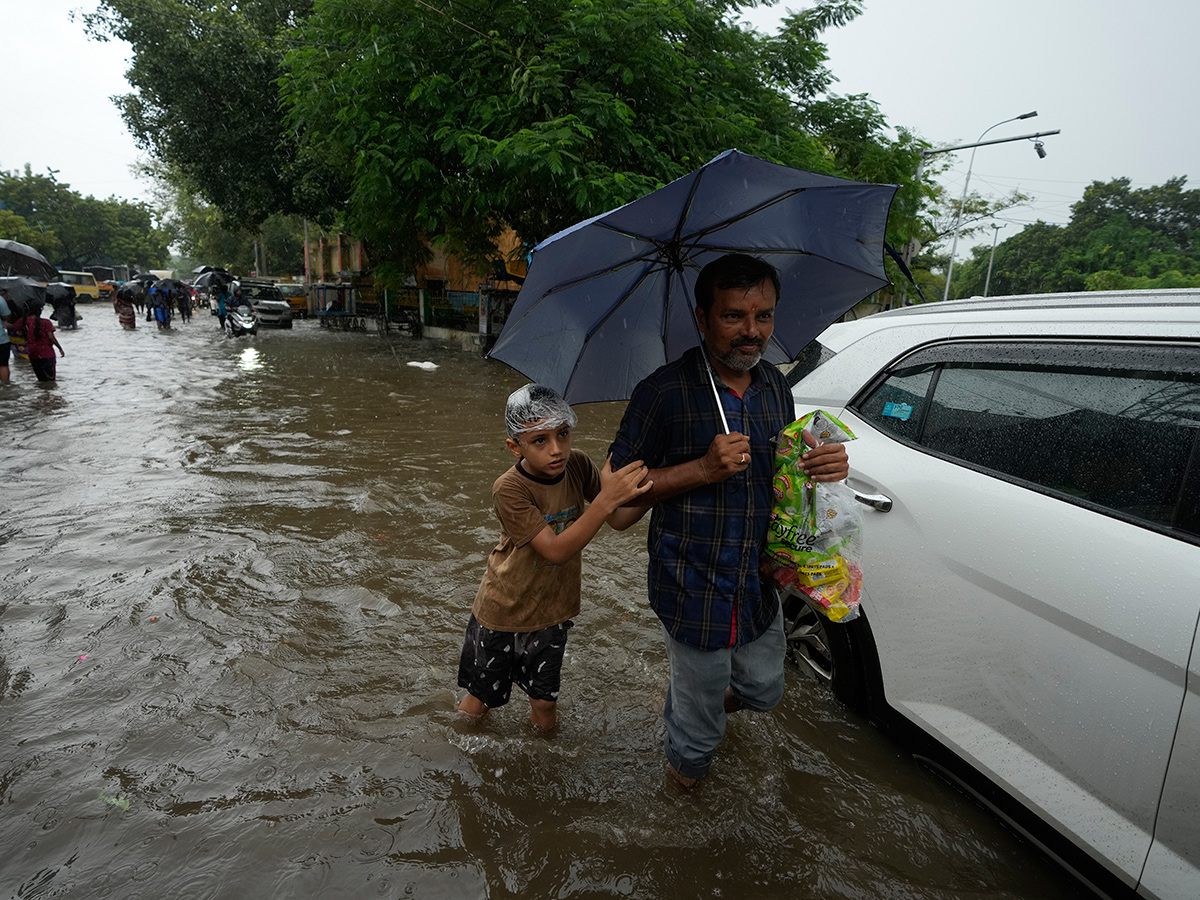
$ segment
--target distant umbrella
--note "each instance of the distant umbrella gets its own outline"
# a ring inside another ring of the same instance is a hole
[[[75,298],[76,294],[75,290],[73,286],[64,282],[51,282],[46,285],[45,290],[47,298],[52,302]]]
[[[35,249],[25,244],[10,240],[0,240],[0,275],[11,276],[25,276],[42,281],[49,281],[59,277],[56,269]]]
[[[140,273],[131,277],[130,282],[136,282],[149,285],[154,283],[161,279],[152,273]]]
[[[39,282],[31,278],[23,276],[13,276],[9,277],[0,277],[0,289],[4,289],[7,293],[9,306],[14,315],[22,316],[32,314],[33,310],[44,305],[46,300],[46,288]]]
[[[185,282],[177,279],[166,278],[160,279],[153,283],[153,287],[165,291],[180,289],[187,289],[188,287]]]
[[[193,282],[193,287],[199,290],[207,290],[214,287],[219,287],[227,285],[234,281],[234,277],[229,273],[223,270],[217,269],[212,269],[199,275]]]

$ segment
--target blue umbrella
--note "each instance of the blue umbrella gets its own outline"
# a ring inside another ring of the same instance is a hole
[[[728,150],[695,171],[631,203],[561,231],[535,246],[529,272],[497,343],[489,354],[535,381],[557,389],[570,403],[628,399],[639,380],[700,342],[694,311],[693,286],[702,266],[728,252],[751,253],[772,262],[780,272],[781,290],[773,337],[764,355],[771,363],[789,362],[818,334],[858,302],[889,282],[882,265],[887,217],[897,186],[866,183],[806,172]]]

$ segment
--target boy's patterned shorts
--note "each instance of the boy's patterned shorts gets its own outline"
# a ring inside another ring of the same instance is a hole
[[[560,687],[560,677],[568,630],[574,624],[570,620],[535,632],[515,633],[490,630],[482,626],[472,614],[468,623],[460,662],[458,685],[466,689],[489,708],[503,707],[509,700],[514,681],[531,699],[556,702]]]

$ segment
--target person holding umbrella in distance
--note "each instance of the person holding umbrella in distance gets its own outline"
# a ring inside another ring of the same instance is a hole
[[[610,451],[614,467],[640,458],[648,466],[652,489],[632,504],[653,504],[649,535],[649,602],[662,623],[671,673],[663,712],[668,775],[685,787],[693,787],[706,773],[725,730],[727,714],[741,708],[767,712],[782,698],[786,649],[780,601],[773,587],[759,578],[758,561],[774,500],[772,488],[776,434],[796,419],[793,399],[783,374],[761,357],[772,334],[781,280],[772,264],[747,254],[726,254],[702,268],[695,285],[695,316],[703,342],[637,384]],[[817,481],[838,481],[849,475],[846,451],[841,444],[824,444],[804,455],[804,470]],[[721,410],[731,430],[723,434]]]

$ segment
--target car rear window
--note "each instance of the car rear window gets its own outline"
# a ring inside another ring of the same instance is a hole
[[[1198,535],[1196,489],[1200,481],[1200,347],[1193,345],[1153,345],[1020,342],[946,345],[927,348],[911,356],[851,404],[859,414],[893,436],[982,470],[1025,483],[1069,500],[1143,522]]]

